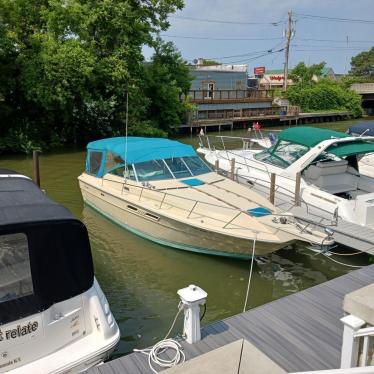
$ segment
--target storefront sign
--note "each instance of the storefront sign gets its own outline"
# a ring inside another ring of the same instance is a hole
[[[261,67],[255,67],[254,70],[254,75],[263,75],[265,72],[265,67],[263,66]]]
[[[280,75],[272,75],[268,78],[272,81],[280,81],[284,80],[284,76]]]

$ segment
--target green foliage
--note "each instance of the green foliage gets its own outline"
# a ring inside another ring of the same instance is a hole
[[[373,47],[368,51],[362,52],[355,56],[351,58],[351,66],[350,75],[357,76],[369,76],[374,77],[374,47]]]
[[[322,62],[318,64],[314,64],[310,66],[306,66],[304,62],[301,62],[294,67],[289,75],[290,79],[292,79],[294,83],[305,82],[310,82],[315,78],[319,79],[322,75],[322,71],[326,64],[325,62]]]
[[[362,115],[361,98],[357,93],[346,88],[343,84],[327,79],[322,79],[317,82],[301,82],[288,88],[287,96],[291,104],[294,105],[300,106],[301,110],[307,112],[319,111],[324,110],[329,111],[333,110],[340,111],[351,111],[355,117],[359,117]]]
[[[341,82],[346,88],[350,88],[352,84],[359,83],[373,83],[374,81],[374,76],[360,76],[346,75],[341,78]]]
[[[221,65],[222,64],[214,60],[208,59],[203,59],[202,61],[202,65],[207,66],[217,65]]]
[[[155,53],[150,64],[148,64],[145,73],[145,94],[150,99],[150,103],[147,113],[147,118],[152,118],[155,122],[158,128],[166,132],[170,131],[174,126],[178,125],[184,121],[187,109],[187,103],[181,98],[186,96],[190,87],[192,77],[190,76],[189,69],[172,43],[166,43],[158,39],[155,48]]]
[[[32,0],[0,0],[0,123],[0,151],[28,151],[33,147],[49,148],[59,143],[83,142],[100,137],[124,134],[126,94],[129,90],[130,103],[129,110],[129,129],[138,134],[164,134],[170,131],[170,124],[175,125],[180,115],[179,93],[185,90],[188,74],[178,80],[170,73],[175,68],[181,73],[181,58],[170,52],[172,47],[165,48],[154,35],[168,28],[168,15],[183,7],[183,0],[162,0],[147,2],[128,0],[85,1],[75,0],[43,0],[36,2]],[[142,51],[144,45],[156,47],[156,66],[151,80],[148,67],[144,66]],[[147,84],[157,87],[160,97],[144,95],[151,92]],[[161,83],[157,83],[157,73],[161,74]],[[163,52],[168,56],[160,63]],[[159,107],[159,105],[170,104],[169,108]]]

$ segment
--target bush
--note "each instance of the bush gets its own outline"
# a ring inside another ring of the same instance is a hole
[[[323,79],[318,82],[301,82],[288,88],[287,97],[292,105],[300,106],[301,110],[307,112],[326,110],[327,111],[335,110],[338,111],[350,111],[356,117],[362,116],[361,97],[357,93],[347,88],[342,84],[327,79]]]

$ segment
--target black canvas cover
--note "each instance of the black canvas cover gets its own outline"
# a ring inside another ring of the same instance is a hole
[[[0,237],[5,235],[20,234],[26,235],[28,244],[29,256],[33,290],[32,294],[7,301],[0,302],[0,324],[7,323],[30,315],[45,310],[55,303],[66,300],[86,291],[93,286],[94,274],[90,245],[87,231],[83,223],[73,217],[67,209],[49,199],[31,180],[20,177],[2,177],[0,172]]]

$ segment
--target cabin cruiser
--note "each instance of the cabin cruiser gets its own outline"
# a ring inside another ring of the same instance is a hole
[[[348,135],[360,137],[365,136],[374,136],[374,121],[365,121],[351,126],[347,131]],[[368,154],[359,159],[359,165],[360,173],[368,176],[374,178],[374,154]]]
[[[208,147],[201,146],[198,151],[205,155],[205,159],[212,165],[219,159],[219,167],[224,170],[230,170],[232,159],[235,160],[236,173],[250,182],[269,187],[271,174],[276,174],[276,191],[294,197],[297,175],[301,175],[300,185],[302,201],[308,206],[315,207],[336,217],[374,229],[374,179],[360,173],[359,158],[374,151],[374,137],[367,136],[355,137],[345,133],[324,129],[308,127],[295,127],[284,130],[280,133],[275,144],[262,150],[245,149],[227,150],[218,150],[212,145]]]
[[[10,372],[15,373],[78,373],[104,361],[115,347],[119,340],[119,329],[110,310],[108,302],[95,277],[88,234],[84,224],[73,217],[67,209],[51,200],[27,177],[12,171],[1,169],[0,174],[0,373]]]
[[[240,258],[248,258],[252,256],[252,243],[256,242],[255,255],[266,255],[291,243],[300,240],[316,244],[331,244],[333,240],[324,233],[316,230],[302,229],[291,214],[284,214],[265,198],[237,183],[212,171],[198,156],[192,146],[168,139],[133,137],[119,137],[94,141],[88,144],[87,149],[86,170],[78,178],[84,202],[117,224],[142,237],[170,247],[208,254]]]

